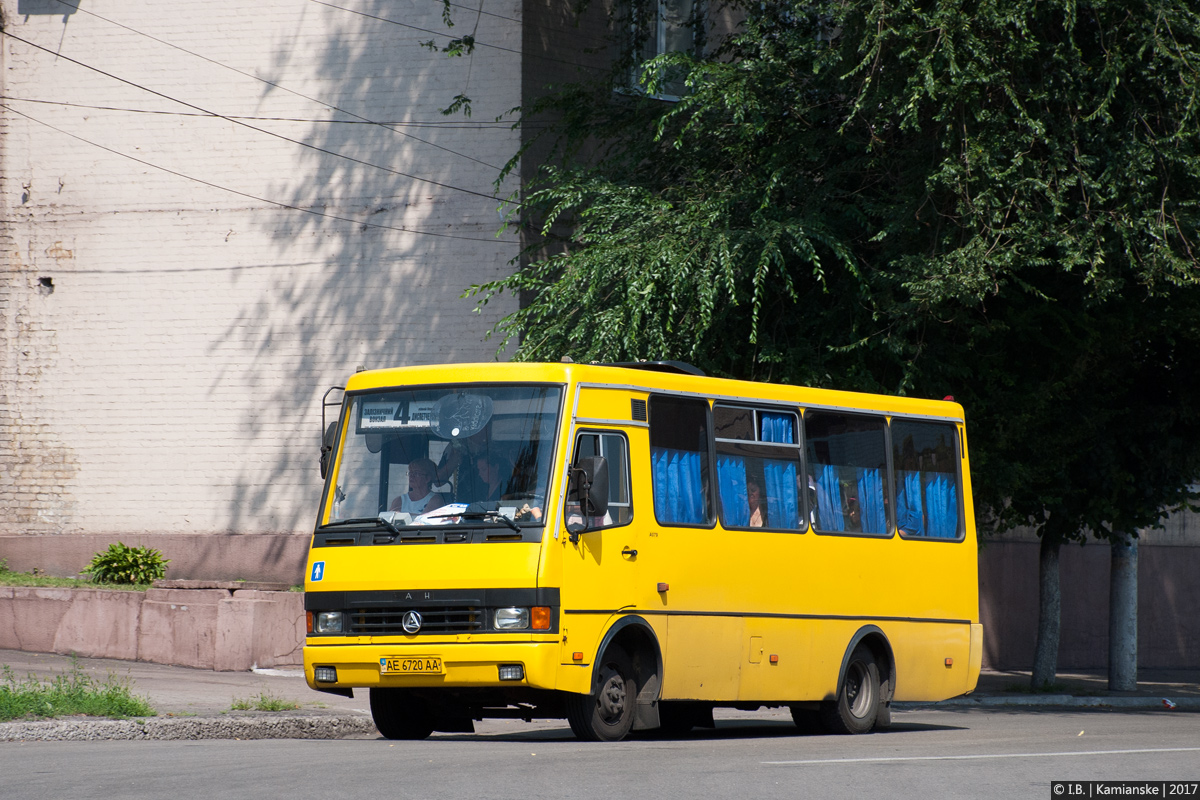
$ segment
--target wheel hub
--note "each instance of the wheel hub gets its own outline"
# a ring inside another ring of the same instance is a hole
[[[624,711],[626,696],[625,681],[618,675],[612,675],[602,688],[599,697],[599,704],[601,712],[606,720],[610,720],[620,718]]]

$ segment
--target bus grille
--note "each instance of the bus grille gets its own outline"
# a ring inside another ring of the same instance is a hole
[[[445,606],[441,607],[421,607],[412,609],[421,615],[422,623],[418,635],[457,633],[466,633],[483,630],[485,616],[482,609],[472,606]],[[348,610],[349,626],[346,632],[353,635],[407,635],[402,626],[404,614],[411,609],[389,607],[367,607]]]

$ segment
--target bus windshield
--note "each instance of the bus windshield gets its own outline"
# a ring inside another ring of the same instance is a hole
[[[521,524],[542,525],[559,416],[561,388],[550,386],[443,386],[352,395],[342,422],[347,428],[337,468],[329,522],[383,518],[389,526],[453,525],[474,521],[485,515]]]

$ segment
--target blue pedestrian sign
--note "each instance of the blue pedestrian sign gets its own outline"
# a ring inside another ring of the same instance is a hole
[[[313,582],[318,582],[322,580],[324,573],[325,561],[314,562],[312,567],[311,580]]]

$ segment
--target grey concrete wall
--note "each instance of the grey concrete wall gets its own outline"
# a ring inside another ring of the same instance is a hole
[[[1195,612],[1200,606],[1200,545],[1184,543],[1169,531],[1157,533],[1158,538],[1178,544],[1139,544],[1138,585],[1138,661],[1141,668],[1190,669],[1200,664],[1200,617]],[[980,551],[980,613],[984,626],[984,667],[999,669],[1030,669],[1033,663],[1038,610],[1038,545],[1037,541],[991,541]],[[1093,542],[1085,546],[1064,544],[1060,552],[1060,575],[1062,591],[1062,623],[1058,669],[1106,669],[1108,656],[1109,546]]]
[[[298,665],[303,662],[302,649],[306,626],[302,593],[235,589],[177,589],[153,588],[146,592],[127,591],[0,587],[0,648],[152,662],[226,671]]]

